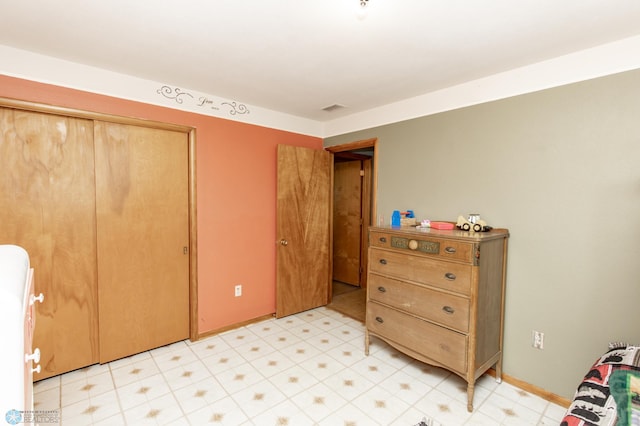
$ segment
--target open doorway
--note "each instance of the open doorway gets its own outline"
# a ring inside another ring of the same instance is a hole
[[[376,193],[377,171],[376,149],[377,139],[375,138],[325,148],[333,154],[333,239],[332,284],[330,291],[328,307],[359,320],[364,321],[367,279],[368,249],[368,229],[376,215]]]

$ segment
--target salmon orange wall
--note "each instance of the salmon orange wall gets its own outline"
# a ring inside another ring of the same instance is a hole
[[[284,144],[322,150],[322,139],[248,124],[126,100],[0,75],[0,97],[4,97],[95,112],[140,118],[189,126],[196,128],[197,196],[198,301],[199,311],[198,332],[202,334],[275,312],[276,237],[275,233],[276,189],[276,145]],[[243,284],[243,297],[234,297],[235,284]]]

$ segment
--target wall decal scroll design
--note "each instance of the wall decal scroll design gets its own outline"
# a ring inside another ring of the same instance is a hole
[[[209,97],[201,96],[196,100],[194,95],[179,88],[174,88],[164,85],[155,92],[165,98],[173,100],[179,104],[183,104],[186,99],[194,103],[195,107],[207,108],[215,110],[221,110],[221,106],[228,107],[227,113],[230,115],[238,115],[249,114],[250,111],[245,104],[238,103],[234,101],[225,101],[217,102]]]
[[[190,93],[184,92],[178,88],[173,89],[170,87],[165,85],[158,89],[157,93],[162,95],[166,98],[175,100],[177,104],[182,104],[183,102],[182,96],[188,96],[192,98],[194,97]]]
[[[247,114],[250,112],[244,104],[238,104],[235,102],[222,102],[222,105],[227,105],[231,107],[231,109],[229,112],[230,115],[243,114]]]

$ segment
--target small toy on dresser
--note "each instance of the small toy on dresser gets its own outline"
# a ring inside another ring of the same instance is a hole
[[[436,221],[432,221],[427,219],[421,221],[421,224],[416,227],[418,229],[425,229],[430,228],[442,230],[450,230],[454,228],[454,224],[451,222]]]
[[[494,228],[488,226],[485,221],[480,219],[480,214],[470,214],[466,220],[461,214],[458,218],[456,225],[456,227],[460,229],[465,231],[480,232],[487,232]]]
[[[392,227],[399,227],[416,226],[416,221],[415,216],[413,210],[409,210],[401,212],[398,210],[394,210],[392,216],[391,223]]]

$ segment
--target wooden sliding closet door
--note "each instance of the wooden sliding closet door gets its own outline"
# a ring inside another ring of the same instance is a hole
[[[44,303],[36,303],[36,324],[33,348],[40,348],[42,372],[33,376],[38,380],[98,362],[98,315],[97,310],[95,209],[93,130],[93,121],[0,107],[0,244],[17,244],[27,249],[34,272],[35,294],[44,293]]]
[[[99,286],[100,362],[102,363],[184,339],[189,338],[189,256],[188,173],[188,134],[178,132],[95,121],[95,144],[98,278]]]

